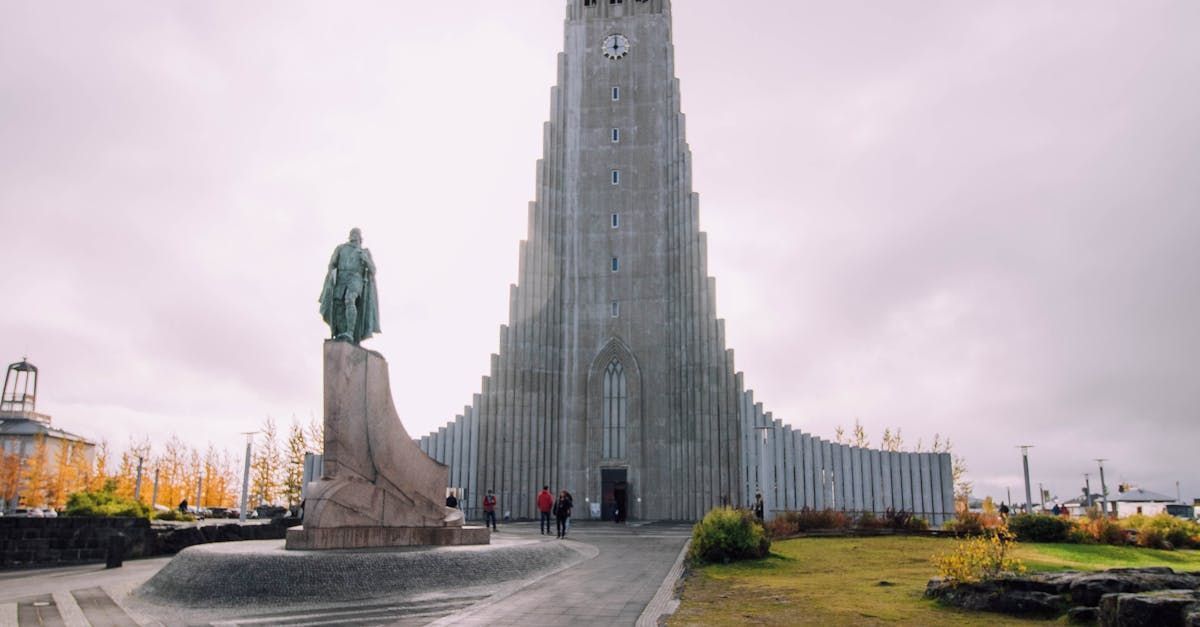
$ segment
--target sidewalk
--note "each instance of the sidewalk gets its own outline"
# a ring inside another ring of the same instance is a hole
[[[517,625],[528,626],[568,625],[634,625],[663,583],[690,534],[690,526],[674,524],[616,525],[609,523],[576,522],[566,540],[556,540],[553,535],[541,536],[536,523],[513,523],[500,526],[499,536],[550,542],[578,543],[579,550],[594,557],[536,581],[502,586],[484,595],[450,590],[435,598],[425,597],[406,602],[350,603],[300,611],[290,607],[259,607],[240,618],[220,620],[221,625],[257,625],[295,623],[310,625]],[[127,561],[122,568],[107,570],[102,565],[0,572],[0,627],[23,627],[27,625],[114,627],[178,623],[180,616],[146,616],[138,611],[139,604],[128,602],[129,593],[164,566],[170,558]]]
[[[634,625],[663,583],[691,532],[691,526],[659,523],[642,526],[632,526],[585,522],[573,524],[566,541],[584,543],[599,549],[596,557],[530,585],[508,597],[490,600],[438,621],[437,625],[518,625],[530,627],[564,625]],[[501,532],[539,537],[535,522],[501,527]],[[546,541],[557,541],[551,534]]]

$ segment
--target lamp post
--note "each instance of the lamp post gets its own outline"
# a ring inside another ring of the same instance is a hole
[[[1101,491],[1103,509],[1105,516],[1108,517],[1108,492],[1106,486],[1103,463],[1108,459],[1098,458],[1094,461],[1098,462],[1100,475],[1102,492]]]
[[[245,522],[247,518],[249,479],[253,437],[258,431],[246,432],[242,433],[246,436],[246,445],[245,454],[244,471],[239,518],[240,522]]]
[[[158,501],[159,491],[160,469],[156,466],[154,474],[154,479],[151,503],[151,509],[153,510]]]
[[[144,458],[140,454],[137,458],[138,462],[137,466],[135,483],[134,498],[135,501],[140,502],[140,493],[143,474],[143,466]]]
[[[1022,449],[1026,498],[1026,513],[1032,513],[1032,502],[1028,454],[1028,450],[1034,445],[1019,445],[1018,448]]]

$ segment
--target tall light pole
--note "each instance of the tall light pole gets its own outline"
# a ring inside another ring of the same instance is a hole
[[[1108,459],[1098,458],[1094,460],[1098,462],[1100,475],[1102,492],[1101,493],[1104,516],[1108,517],[1108,492],[1106,486],[1103,463]]]
[[[159,491],[160,469],[156,464],[154,475],[154,479],[151,503],[151,508],[152,510],[158,501]]]
[[[1019,445],[1018,448],[1022,449],[1024,471],[1024,475],[1026,499],[1026,513],[1032,513],[1032,502],[1030,476],[1029,470],[1028,451],[1034,445]]]
[[[243,432],[242,434],[246,436],[246,442],[244,471],[241,500],[241,505],[239,515],[239,520],[244,523],[247,518],[249,479],[253,437],[258,431],[253,432]]]
[[[140,503],[140,493],[143,474],[143,466],[144,458],[140,454],[137,458],[138,462],[136,473],[134,500]]]

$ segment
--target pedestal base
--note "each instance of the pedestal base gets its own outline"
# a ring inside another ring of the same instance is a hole
[[[287,530],[286,545],[287,550],[326,550],[426,546],[445,546],[486,545],[490,543],[490,530],[485,527],[348,527],[309,529],[298,527]]]

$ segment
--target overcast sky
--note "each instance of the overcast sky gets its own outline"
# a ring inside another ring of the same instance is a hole
[[[775,0],[675,0],[676,59],[718,306],[747,384],[778,418],[825,438],[860,418],[875,443],[884,428],[901,429],[908,444],[950,436],[981,496],[1023,492],[1018,444],[1031,444],[1032,481],[1071,498],[1104,456],[1111,492],[1122,479],[1165,494],[1200,498],[1200,175],[1200,4],[1194,1],[782,2]],[[40,407],[57,426],[123,448],[131,436],[165,440],[170,434],[238,449],[241,436],[271,415],[282,422],[321,414],[321,322],[316,303],[330,251],[359,225],[378,265],[383,334],[366,344],[389,358],[396,404],[410,433],[423,434],[459,413],[479,387],[508,311],[508,285],[514,281],[562,34],[563,2],[242,2],[0,1],[0,362],[28,357],[43,370]]]

